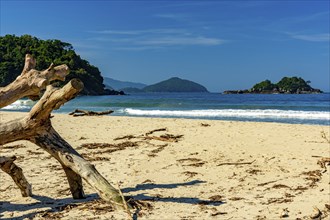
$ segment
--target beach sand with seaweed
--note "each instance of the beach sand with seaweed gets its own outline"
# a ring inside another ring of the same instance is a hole
[[[95,165],[99,172],[115,186],[119,186],[124,195],[140,201],[144,204],[142,210],[132,210],[135,219],[275,219],[281,218],[294,219],[309,219],[313,217],[329,218],[330,170],[326,163],[320,165],[319,160],[324,157],[330,157],[330,126],[250,122],[234,122],[230,121],[104,116],[77,117],[61,114],[53,114],[52,122],[55,129],[85,158]],[[117,211],[102,201],[91,187],[84,181],[85,191],[87,198],[83,200],[72,200],[65,174],[60,164],[45,151],[26,141],[20,141],[0,146],[0,153],[4,156],[16,155],[16,164],[22,168],[27,179],[32,185],[34,197],[22,197],[18,188],[7,174],[0,172],[0,219],[124,219],[128,217],[124,211]],[[25,113],[0,112],[0,123],[25,115]]]

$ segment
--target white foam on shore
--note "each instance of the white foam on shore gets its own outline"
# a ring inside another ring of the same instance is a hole
[[[223,118],[257,118],[263,119],[267,118],[282,119],[287,119],[324,120],[330,120],[330,112],[314,111],[299,111],[287,110],[265,109],[266,110],[256,109],[253,110],[249,109],[245,110],[235,109],[209,110],[143,110],[137,109],[127,108],[123,111],[128,115],[143,116],[178,117],[199,117],[212,118],[216,117]]]
[[[9,110],[20,110],[29,109],[33,106],[34,102],[30,100],[18,100],[13,103],[9,105],[2,108],[2,109]]]

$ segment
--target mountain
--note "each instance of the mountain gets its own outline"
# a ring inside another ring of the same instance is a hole
[[[14,35],[0,36],[0,87],[5,86],[15,80],[17,76],[21,74],[24,64],[25,55],[28,53],[33,55],[36,60],[36,70],[42,70],[47,69],[52,62],[56,65],[67,64],[70,70],[70,74],[66,78],[65,82],[58,82],[58,86],[62,86],[73,78],[79,78],[84,84],[84,90],[79,94],[86,95],[99,95],[116,94],[116,91],[107,90],[103,84],[103,78],[98,68],[89,63],[88,61],[81,58],[74,50],[71,44],[54,39],[55,40],[42,40],[29,35],[23,35],[19,37]]]
[[[310,81],[306,81],[300,77],[283,77],[279,82],[274,84],[269,80],[265,80],[254,85],[251,89],[245,90],[232,90],[224,91],[224,94],[243,94],[247,93],[258,94],[276,94],[280,93],[289,94],[303,94],[318,93],[322,93],[321,89],[317,89],[313,88],[309,85]]]
[[[141,89],[147,86],[146,84],[140,83],[131,82],[125,81],[116,80],[112,78],[106,77],[104,77],[104,83],[109,89],[109,87],[116,90],[123,90],[123,88],[134,88]]]
[[[188,80],[177,78],[179,77],[174,77],[169,79],[143,88],[143,91],[148,92],[208,92],[206,88],[203,86],[197,83]]]

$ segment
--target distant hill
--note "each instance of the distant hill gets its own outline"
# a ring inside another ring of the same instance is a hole
[[[187,80],[181,79],[177,77],[174,77],[169,79],[143,88],[143,91],[148,92],[208,92],[208,90],[203,86],[197,83]]]
[[[243,94],[247,93],[258,94],[276,94],[280,93],[289,94],[304,94],[317,93],[321,93],[323,92],[319,89],[312,88],[309,84],[310,84],[310,81],[306,81],[300,77],[283,77],[279,82],[274,84],[269,80],[265,80],[254,85],[251,89],[245,90],[232,90],[224,91],[224,94]]]
[[[104,77],[104,83],[107,88],[110,88],[116,90],[123,90],[125,88],[134,88],[141,89],[147,86],[146,84],[140,83],[131,82],[125,81],[116,80],[112,78],[106,77]]]

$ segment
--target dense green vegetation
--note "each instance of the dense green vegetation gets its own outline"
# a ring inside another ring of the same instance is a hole
[[[263,81],[254,85],[252,89],[252,90],[257,92],[258,91],[271,91],[276,87],[273,83],[272,84],[270,80],[267,80]]]
[[[256,84],[250,89],[248,90],[241,90],[225,91],[226,94],[257,93],[267,94],[274,93],[298,94],[318,93],[322,93],[322,91],[318,89],[313,88],[309,85],[310,81],[306,81],[300,77],[284,77],[277,83],[273,84],[270,80],[266,80]]]
[[[303,91],[311,91],[315,90],[309,85],[310,82],[303,79],[299,77],[283,77],[276,85],[276,86],[278,89],[280,91],[292,93],[295,93]]]
[[[167,80],[148,86],[147,86],[142,90],[145,92],[208,92],[206,88],[203,86],[197,83],[187,80],[181,79],[177,77],[174,77]]]
[[[0,87],[4,86],[12,82],[22,71],[24,64],[25,54],[30,53],[36,58],[37,62],[36,70],[42,70],[48,68],[51,63],[54,63],[55,65],[66,64],[70,67],[70,73],[66,78],[66,82],[60,82],[57,84],[62,85],[73,78],[78,78],[82,80],[85,86],[81,94],[88,95],[100,95],[109,94],[110,91],[104,89],[103,78],[98,68],[92,65],[87,61],[83,59],[78,55],[75,52],[71,44],[63,42],[59,40],[42,40],[28,35],[24,35],[19,37],[14,35],[8,35],[4,36],[0,36]]]

